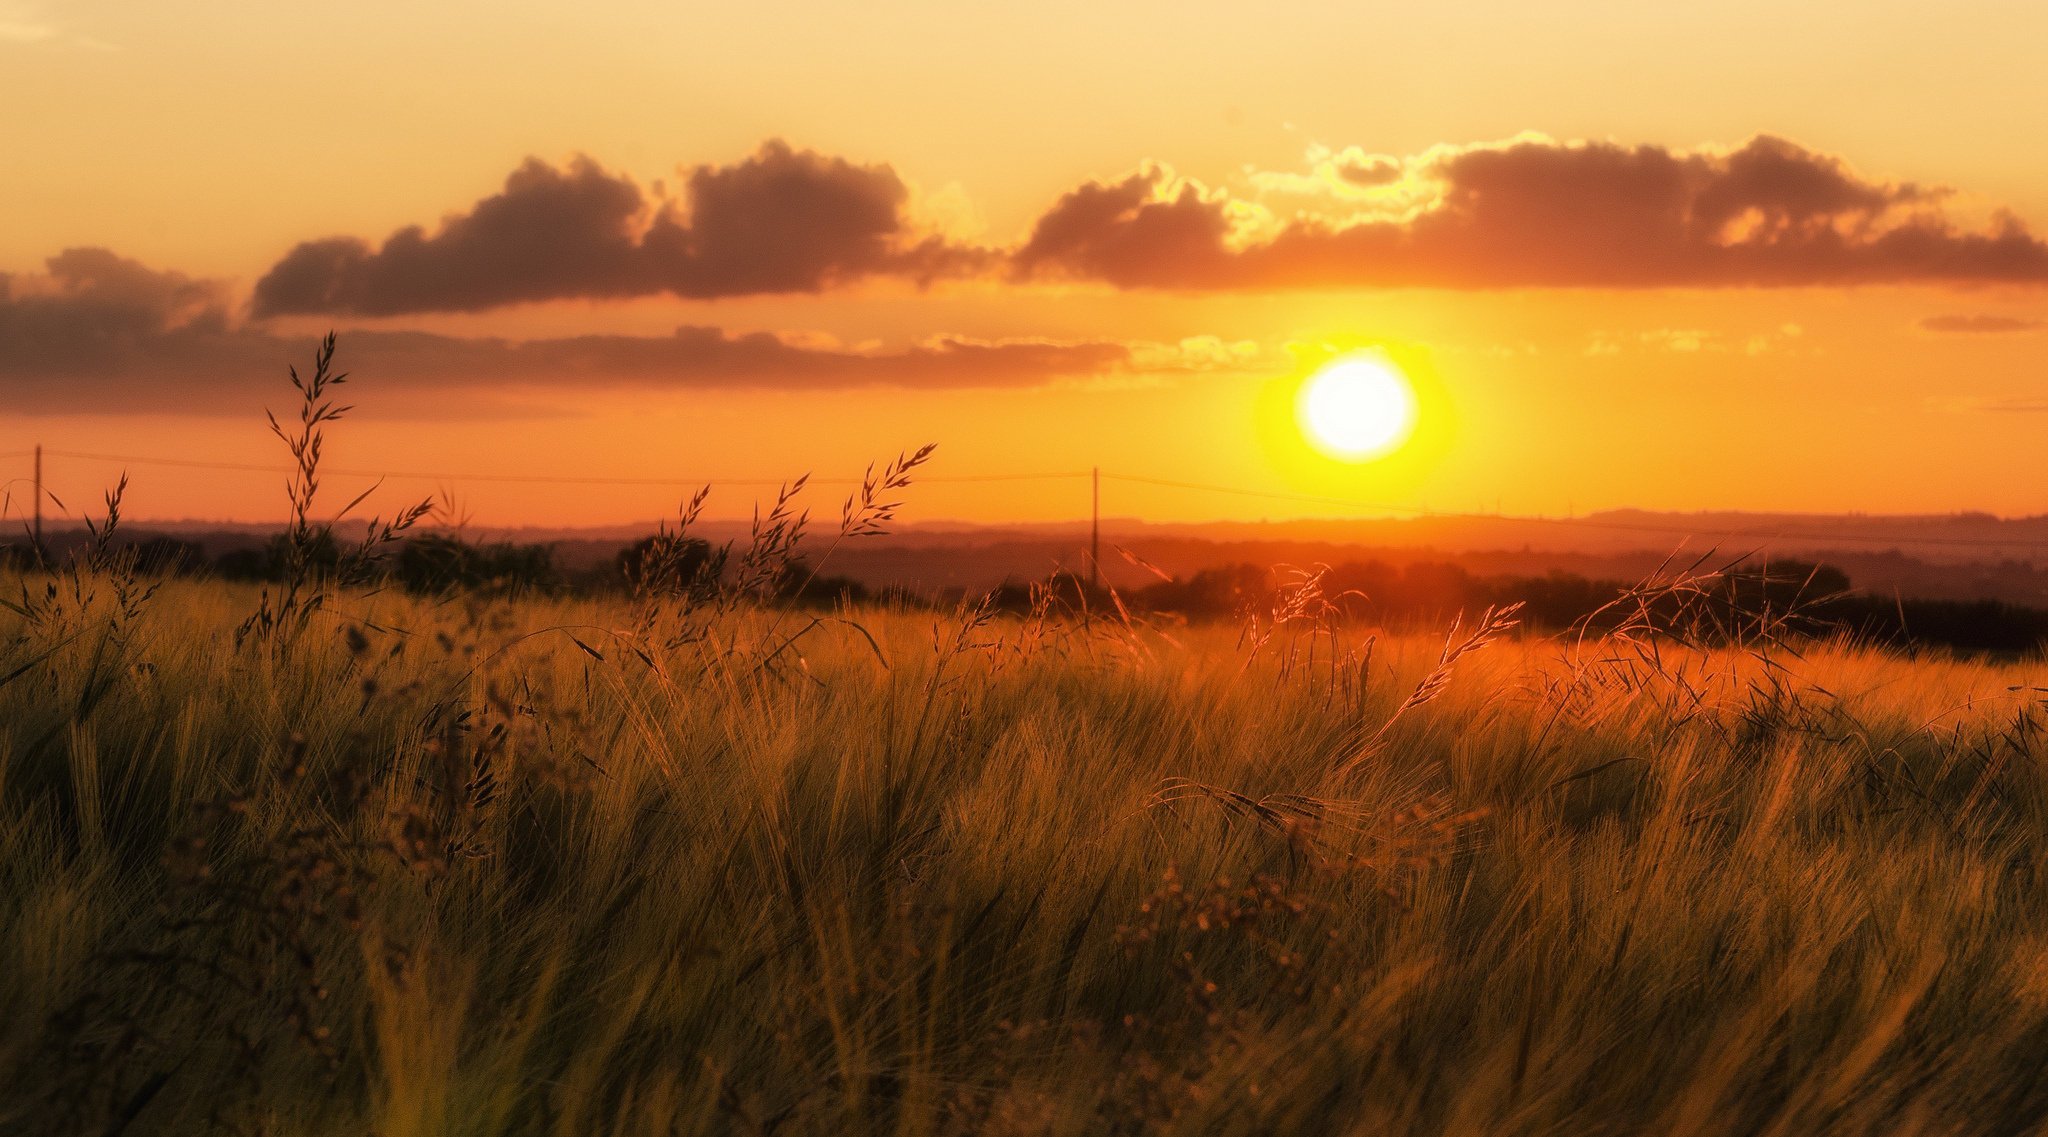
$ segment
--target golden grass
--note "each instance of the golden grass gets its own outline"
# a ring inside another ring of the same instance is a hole
[[[2009,1133],[2048,1124],[2048,894],[2039,877],[2048,811],[2038,665],[1902,659],[1827,645],[1748,651],[1517,638],[1496,619],[1477,646],[1324,627],[1306,640],[1185,628],[1168,637],[1120,622],[852,611],[812,626],[740,605],[677,637],[628,604],[337,596],[288,644],[236,638],[258,594],[225,585],[171,581],[143,600],[91,583],[43,598],[0,623],[0,948],[0,1130],[86,1133],[455,1134]]]

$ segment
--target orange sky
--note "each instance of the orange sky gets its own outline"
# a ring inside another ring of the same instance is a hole
[[[2038,4],[1773,3],[1508,5],[932,4],[478,4],[0,3],[0,99],[12,109],[0,169],[0,456],[40,443],[64,451],[270,463],[282,455],[259,419],[321,329],[339,327],[359,409],[332,442],[332,461],[354,468],[665,478],[843,475],[927,440],[941,443],[935,475],[1105,470],[1391,505],[1549,513],[1612,507],[2045,512],[2043,496],[2048,195],[2037,139],[2048,133],[2048,98],[2036,59],[2048,16]],[[1261,426],[1273,399],[1318,352],[1387,344],[1433,392],[1428,444],[1363,467],[1328,462]],[[450,484],[484,524],[646,520],[673,507],[669,487]],[[274,475],[133,465],[135,516],[269,518],[282,503]],[[1086,512],[1085,484],[1059,481],[921,486],[909,516],[1054,520]],[[1344,507],[1117,483],[1104,512],[1161,519],[1343,515]],[[113,462],[53,457],[51,487],[74,508],[119,471]],[[743,513],[755,490],[716,494],[717,512]],[[398,479],[387,496],[438,488]]]

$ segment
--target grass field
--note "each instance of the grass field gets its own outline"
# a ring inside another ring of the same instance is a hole
[[[0,580],[18,610],[0,614],[0,1123],[6,1132],[356,1134],[1603,1134],[2018,1133],[2048,1125],[2048,798],[2040,666],[1875,655],[1824,643],[1702,647],[1655,635],[1582,642],[1494,627],[1443,667],[1444,636],[1381,636],[1301,618],[1258,628],[1145,629],[1120,621],[889,612],[636,611],[630,602],[336,595],[293,633],[236,634],[260,601],[255,587],[168,581],[155,594],[120,572]]]

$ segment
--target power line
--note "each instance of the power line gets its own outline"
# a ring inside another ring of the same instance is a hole
[[[1387,505],[1333,497],[1257,490],[1145,476],[1103,473],[1101,478],[1123,482],[1218,493],[1264,499],[1338,505],[1423,516],[1456,517],[1465,515],[1438,512],[1421,507]],[[1496,518],[1500,515],[1473,514],[1474,517]]]
[[[325,466],[323,473],[345,476],[463,482],[618,485],[681,487],[710,485],[732,487],[774,487],[788,484],[792,479],[678,478],[645,478],[351,469]],[[47,449],[45,454],[77,459],[184,468],[277,473],[292,473],[293,467],[268,464],[242,463],[71,451]],[[972,483],[1089,478],[1088,471],[938,476],[919,478],[921,482],[948,483]],[[861,485],[861,478],[813,478],[808,479],[812,485]]]
[[[1552,525],[1679,536],[1890,545],[1914,545],[2007,550],[2048,549],[2048,540],[1845,533],[1769,532],[1697,529],[1680,526],[1580,518],[1561,518],[1448,511],[1320,495],[1249,489],[1218,484],[1091,470],[931,476],[918,479],[922,483],[967,484],[1092,479],[1277,501],[1340,506],[1357,510],[1400,514],[1416,518]],[[697,478],[648,478],[354,469],[330,467],[323,472],[342,476],[451,482],[678,487],[777,487],[789,484],[791,479]],[[292,473],[289,466],[48,449],[41,452],[54,457],[181,468],[270,473]],[[858,486],[862,478],[810,478],[807,484]],[[34,450],[0,454],[0,459],[30,456]]]

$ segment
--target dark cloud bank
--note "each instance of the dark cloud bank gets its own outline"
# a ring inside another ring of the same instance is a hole
[[[945,337],[891,352],[865,352],[801,345],[764,333],[732,335],[713,328],[683,327],[665,338],[599,335],[525,341],[447,336],[420,332],[358,331],[343,336],[343,364],[377,383],[378,403],[398,402],[410,413],[465,414],[480,398],[527,386],[557,397],[567,391],[639,386],[647,389],[769,388],[801,390],[875,386],[950,388],[1028,385],[1124,369],[1132,362],[1129,347],[1112,342],[977,341]],[[278,399],[284,366],[308,356],[312,342],[230,322],[223,289],[173,273],[158,272],[100,249],[76,249],[52,258],[40,279],[0,277],[0,409],[110,412],[240,410]]]
[[[447,219],[432,234],[417,226],[398,231],[376,248],[356,238],[332,238],[299,244],[257,282],[252,307],[257,316],[297,313],[382,315],[434,311],[475,311],[514,303],[569,298],[605,299],[666,293],[696,299],[818,291],[879,275],[923,280],[975,270],[985,255],[913,232],[904,214],[909,191],[889,167],[858,165],[772,142],[736,166],[697,168],[689,174],[682,201],[665,201],[582,158],[562,170],[532,158],[509,176],[502,191]]]
[[[1779,139],[1760,137],[1731,152],[1677,152],[1662,147],[1530,141],[1431,152],[1415,172],[1440,195],[1411,218],[1339,224],[1301,218],[1246,246],[1231,247],[1228,202],[1151,170],[1113,183],[1090,183],[1064,196],[1040,221],[1012,261],[1019,274],[1097,280],[1128,288],[1201,289],[1370,286],[1463,288],[1788,286],[2048,281],[2048,246],[2009,216],[1982,232],[1963,230],[1941,214],[1942,190],[1859,179],[1838,160]],[[1376,162],[1349,180],[1368,185],[1390,180],[1383,162]]]
[[[560,169],[532,159],[509,177],[502,191],[445,220],[436,231],[408,227],[375,246],[350,237],[307,242],[294,249],[257,283],[254,313],[388,314],[479,310],[517,302],[672,294],[693,299],[818,291],[880,276],[921,282],[966,275],[1094,281],[1124,288],[1184,290],[1358,287],[1703,287],[2048,281],[2048,246],[2009,215],[1980,230],[1962,228],[1943,213],[1946,190],[1864,179],[1833,157],[1762,136],[1730,152],[1539,140],[1436,150],[1408,162],[1361,157],[1338,171],[1345,182],[1366,189],[1409,179],[1428,193],[1410,216],[1296,217],[1247,242],[1232,240],[1234,201],[1152,170],[1079,187],[1055,202],[1016,249],[972,248],[919,232],[906,213],[907,187],[888,166],[863,166],[772,142],[739,164],[692,170],[679,200],[665,200],[583,159]]]
[[[1989,314],[1961,314],[1928,317],[1920,321],[1920,327],[1929,332],[1967,334],[2006,334],[2035,332],[2048,327],[2048,321],[2028,318]]]

